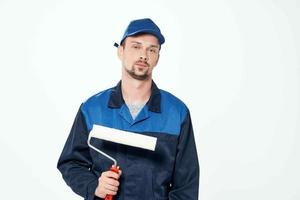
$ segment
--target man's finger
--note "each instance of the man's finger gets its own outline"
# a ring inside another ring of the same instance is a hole
[[[104,188],[107,190],[117,192],[118,191],[118,187],[117,186],[109,185],[111,184],[108,184],[104,185]]]
[[[108,171],[103,173],[106,173],[104,174],[105,176],[110,178],[119,179],[120,175],[121,174],[114,173],[116,172]]]
[[[110,178],[104,180],[105,184],[110,185],[117,187],[119,186],[119,182],[117,180]]]

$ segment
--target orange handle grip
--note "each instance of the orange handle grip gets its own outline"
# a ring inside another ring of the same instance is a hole
[[[110,169],[110,171],[114,172],[118,174],[119,173],[119,169],[116,167],[118,166],[112,165]],[[105,200],[113,200],[113,195],[106,195]]]

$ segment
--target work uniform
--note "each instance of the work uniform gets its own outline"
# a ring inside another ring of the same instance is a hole
[[[121,170],[122,174],[119,180],[120,184],[117,194],[113,200],[152,200],[156,199],[173,200],[194,200],[198,199],[199,178],[199,166],[192,125],[189,110],[180,100],[168,92],[158,89],[155,83],[152,81],[151,95],[149,100],[139,113],[135,119],[133,119],[128,108],[125,103],[121,91],[121,80],[117,86],[101,92],[91,97],[81,105],[76,117],[70,133],[58,162],[57,166],[66,182],[72,189],[76,193],[88,200],[101,199],[95,196],[95,190],[98,184],[98,179],[103,171],[107,171],[113,164],[111,160],[89,147],[87,143],[89,133],[94,124],[156,137],[157,141],[155,151],[148,150],[124,145],[106,141],[95,138],[91,138],[91,144],[100,150],[106,153],[117,160]]]

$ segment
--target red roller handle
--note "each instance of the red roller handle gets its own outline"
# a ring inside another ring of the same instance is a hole
[[[110,171],[114,172],[118,174],[119,174],[119,170],[117,166],[113,165],[112,165],[110,169]],[[113,195],[106,195],[105,200],[113,200]]]

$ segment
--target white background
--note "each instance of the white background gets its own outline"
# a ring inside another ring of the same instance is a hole
[[[258,0],[166,1],[99,1],[52,0],[47,1],[35,0],[0,0],[0,139],[0,181],[1,199],[79,199],[64,182],[59,172],[56,168],[56,164],[80,104],[90,96],[101,90],[114,86],[120,78],[120,65],[113,43],[119,41],[129,21],[140,17],[151,17],[160,27],[166,38],[166,42],[161,51],[161,59],[155,71],[154,79],[160,88],[168,90],[183,100],[190,107],[201,166],[200,200],[300,200],[300,24],[300,2],[296,0]]]

